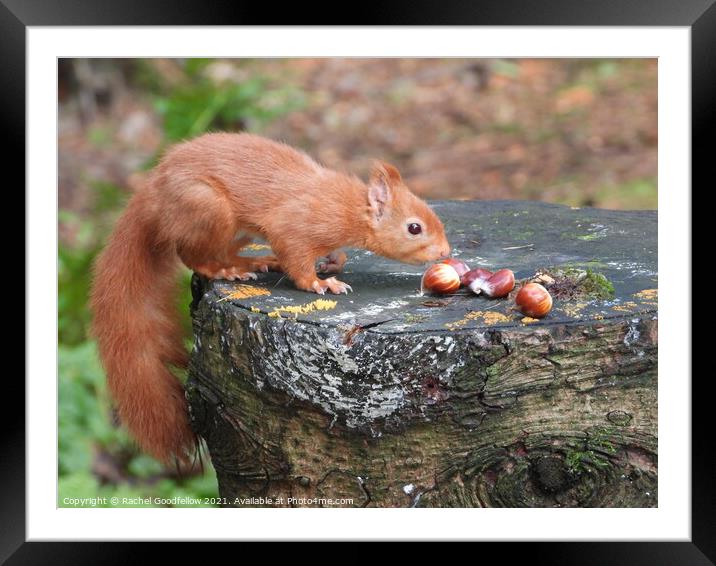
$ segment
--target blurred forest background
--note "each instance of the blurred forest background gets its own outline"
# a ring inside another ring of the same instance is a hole
[[[58,71],[59,113],[58,230],[59,308],[59,506],[64,497],[216,497],[216,480],[207,457],[203,471],[180,474],[139,453],[114,418],[94,344],[88,334],[89,314],[86,306],[92,263],[131,192],[132,175],[152,167],[167,144],[213,130],[250,131],[278,139],[303,149],[329,167],[352,171],[365,178],[374,157],[395,163],[414,192],[427,199],[533,199],[570,205],[625,209],[657,209],[657,60],[649,59],[60,59]],[[184,272],[186,294],[179,301],[189,337],[189,271]]]

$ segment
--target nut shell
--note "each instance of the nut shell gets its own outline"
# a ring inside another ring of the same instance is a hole
[[[500,269],[487,279],[476,279],[469,285],[470,289],[479,294],[481,292],[491,298],[499,298],[507,296],[514,288],[515,284],[514,273],[508,269]]]
[[[486,280],[490,278],[494,273],[483,268],[475,268],[461,275],[461,284],[467,286],[477,279],[482,279]]]
[[[421,295],[426,291],[438,294],[446,294],[457,290],[460,286],[460,278],[457,272],[451,265],[444,263],[439,263],[431,266],[425,271],[421,280]]]
[[[515,299],[516,305],[523,314],[533,318],[541,318],[550,312],[553,303],[552,298],[548,291],[541,285],[537,283],[526,283],[519,291]]]
[[[471,269],[463,262],[457,259],[453,258],[447,258],[441,262],[449,265],[453,267],[460,277],[461,277]]]

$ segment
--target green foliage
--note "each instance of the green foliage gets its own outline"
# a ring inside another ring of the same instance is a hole
[[[88,341],[74,347],[59,345],[59,446],[59,475],[86,471],[90,469],[94,449],[101,446],[126,445],[129,441],[120,430],[111,426],[111,420],[108,410],[109,405],[105,389],[104,374],[96,355],[95,343]]]
[[[99,148],[108,147],[111,142],[111,132],[107,128],[95,126],[89,130],[88,135],[88,139],[91,144]]]
[[[169,94],[157,97],[155,101],[155,108],[163,118],[165,134],[168,141],[173,142],[190,138],[210,130],[223,130],[256,129],[277,117],[301,105],[301,100],[294,91],[286,90],[269,90],[263,77],[255,77],[239,82],[226,82],[218,84],[202,76],[199,72],[204,66],[200,63],[190,59],[192,65],[186,69],[190,71],[191,81],[172,90]]]
[[[90,314],[87,306],[93,263],[106,238],[111,221],[126,199],[126,193],[111,183],[98,182],[93,183],[94,193],[89,214],[83,216],[68,210],[60,210],[59,215],[59,222],[70,236],[60,243],[58,250],[58,337],[61,344],[79,344],[88,338]]]
[[[650,210],[657,209],[658,205],[658,187],[656,178],[631,179],[620,184],[613,184],[603,185],[596,189],[594,197],[595,201],[605,208],[610,208],[626,210]]]
[[[519,64],[512,60],[506,59],[495,59],[492,64],[492,70],[495,74],[502,75],[506,76],[510,78],[515,78],[519,75],[520,69]]]
[[[216,496],[216,480],[214,471],[207,458],[205,462],[206,471],[203,475],[178,479],[170,476],[159,462],[139,452],[125,429],[113,425],[109,399],[103,371],[98,360],[94,341],[87,341],[75,346],[59,345],[59,470],[59,505],[64,506],[64,498],[118,497],[167,498],[182,496],[193,500]],[[113,467],[115,474],[123,478],[121,482],[101,484],[92,471],[100,453]],[[147,506],[134,504],[128,506]]]
[[[125,207],[127,199],[127,193],[114,184],[102,181],[95,181],[92,183],[93,193],[93,206],[89,217],[100,221],[104,215],[109,215],[113,216]],[[107,229],[103,230],[99,235],[97,231],[98,226],[95,226],[95,234],[101,236],[100,241],[104,241]]]
[[[90,317],[87,307],[87,301],[89,293],[92,263],[99,250],[99,244],[92,239],[93,227],[93,222],[81,219],[75,214],[68,211],[60,211],[60,221],[64,221],[66,225],[76,225],[75,245],[60,244],[58,251],[58,336],[61,343],[70,344],[78,344],[87,338],[88,328]]]
[[[139,484],[122,483],[118,484],[102,484],[91,473],[78,472],[60,477],[58,484],[58,507],[146,507],[210,507],[215,505],[206,499],[216,498],[216,479],[213,473],[208,473],[179,482],[169,479],[164,479],[153,483]],[[72,501],[81,499],[85,500],[78,504]]]

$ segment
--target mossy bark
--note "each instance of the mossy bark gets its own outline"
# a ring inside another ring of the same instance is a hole
[[[506,301],[490,301],[481,297],[457,296],[436,307],[415,292],[419,271],[396,289],[371,287],[362,297],[357,278],[390,280],[390,270],[405,269],[362,255],[345,278],[357,292],[327,311],[308,308],[315,297],[294,292],[288,283],[271,279],[257,286],[270,293],[226,300],[235,285],[193,278],[195,343],[187,388],[195,428],[206,440],[226,505],[312,506],[567,507],[648,507],[657,506],[657,322],[655,296],[655,268],[644,249],[655,242],[655,217],[637,213],[604,217],[602,211],[581,211],[581,218],[621,234],[626,224],[647,233],[619,263],[604,271],[615,286],[617,299],[589,301],[585,304],[555,304],[555,311],[538,323],[524,323]],[[562,265],[557,261],[535,263],[493,254],[487,244],[474,251],[482,258],[493,256],[498,267],[516,267],[517,276],[528,276],[536,267]],[[556,210],[535,203],[481,204],[481,210],[515,219],[511,205],[535,217]],[[469,237],[456,208],[440,211],[454,246],[463,248]],[[501,234],[499,225],[481,236],[492,242]],[[302,307],[295,316],[280,310],[289,304]],[[575,212],[558,207],[559,215]],[[613,257],[598,258],[608,266]]]

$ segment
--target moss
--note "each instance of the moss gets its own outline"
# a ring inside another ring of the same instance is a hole
[[[610,464],[607,458],[591,450],[573,450],[568,452],[565,457],[565,464],[567,469],[571,474],[578,475],[589,472],[593,467],[602,468],[609,467]]]
[[[540,270],[540,273],[550,276],[554,281],[546,285],[553,297],[557,299],[576,300],[590,300],[599,299],[603,300],[613,298],[615,294],[614,286],[605,275],[590,268],[584,269],[573,267],[557,267],[553,268]]]
[[[535,236],[535,230],[512,230],[510,233],[510,237],[515,240],[524,241],[522,240],[527,240]]]
[[[575,236],[580,240],[585,241],[590,241],[599,239],[604,237],[604,236],[598,233],[588,233],[590,234],[579,235]]]
[[[605,428],[598,427],[587,430],[588,436],[581,449],[574,449],[567,451],[565,458],[565,463],[568,470],[574,474],[580,474],[594,468],[608,468],[611,464],[609,460],[609,456],[616,454],[617,450],[611,439],[609,430]]]
[[[613,285],[603,274],[587,269],[586,272],[586,276],[582,282],[582,289],[588,294],[596,298],[605,299],[613,297],[615,293]]]
[[[582,270],[591,269],[602,269],[610,267],[605,263],[600,261],[594,260],[582,262],[568,262],[562,265],[562,268],[567,268],[584,269]]]
[[[587,447],[591,450],[606,453],[612,455],[616,453],[616,448],[611,440],[611,433],[607,428],[601,427],[596,427],[588,431],[589,436],[587,440]]]
[[[429,318],[425,315],[420,314],[406,313],[403,317],[406,323],[414,324],[415,323],[419,323]]]

